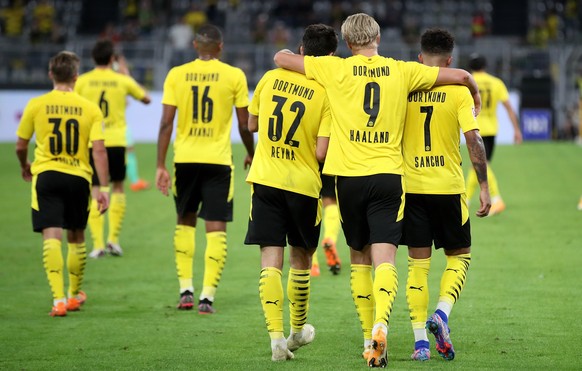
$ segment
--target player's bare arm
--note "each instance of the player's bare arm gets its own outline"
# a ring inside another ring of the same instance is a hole
[[[244,160],[244,169],[246,169],[251,165],[254,154],[254,137],[248,126],[249,120],[249,116],[248,107],[236,107],[236,113],[238,121],[238,128],[241,139],[247,151],[247,155]]]
[[[481,99],[477,84],[472,75],[468,72],[462,69],[440,67],[437,79],[434,84],[435,86],[442,85],[457,84],[464,85],[468,87],[472,95],[474,101],[475,107],[475,115],[477,116],[481,109]]]
[[[248,125],[248,130],[253,133],[259,132],[258,131],[258,125],[259,127],[258,120],[258,116],[251,114],[249,114]]]
[[[156,187],[166,196],[168,196],[171,183],[170,177],[165,165],[167,152],[170,142],[173,129],[173,123],[177,108],[178,107],[164,104],[158,137],[157,146],[157,157],[156,180]]]
[[[325,161],[329,143],[329,137],[317,137],[316,148],[316,157],[319,162],[322,163]]]
[[[295,54],[288,49],[283,49],[275,54],[274,59],[275,64],[279,67],[290,70],[300,73],[305,74],[304,61],[304,56],[299,54]]]
[[[475,214],[479,217],[487,216],[491,207],[491,200],[488,186],[487,175],[487,162],[484,144],[478,130],[471,130],[464,133],[470,158],[476,173],[480,187],[480,207]]]
[[[523,139],[521,131],[519,125],[517,116],[511,105],[509,100],[501,102],[505,108],[507,112],[513,127],[514,131],[514,143],[517,144],[521,144]]]
[[[20,164],[22,177],[25,181],[29,182],[32,180],[32,176],[30,168],[31,165],[28,159],[28,146],[29,140],[24,139],[19,137],[16,143],[16,154]]]
[[[97,174],[100,184],[107,185],[109,181],[109,175],[107,151],[103,140],[97,140],[92,142],[92,153]],[[109,208],[109,187],[99,187],[99,191],[96,195],[96,198],[99,212],[102,214]]]

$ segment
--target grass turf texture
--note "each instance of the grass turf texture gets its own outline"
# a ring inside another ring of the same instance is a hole
[[[81,312],[70,313],[66,318],[49,318],[51,298],[42,263],[42,245],[40,235],[31,233],[30,208],[30,184],[21,181],[13,144],[0,144],[0,179],[2,184],[0,222],[2,249],[0,276],[0,369],[152,369],[270,369],[323,370],[364,369],[366,363],[361,359],[362,337],[349,289],[349,256],[342,236],[338,248],[344,266],[338,277],[322,269],[322,275],[312,280],[312,297],[309,318],[317,333],[314,343],[296,352],[296,359],[282,364],[271,363],[269,341],[258,296],[259,248],[243,246],[249,208],[249,188],[244,182],[241,145],[235,145],[236,184],[235,221],[228,226],[228,259],[215,302],[216,314],[203,316],[194,311],[177,311],[178,291],[172,243],[175,218],[172,198],[163,197],[156,189],[138,193],[128,192],[128,207],[121,238],[124,257],[88,260],[84,284],[88,299]],[[568,143],[528,144],[517,147],[498,146],[493,163],[507,207],[505,213],[486,219],[472,217],[473,258],[466,287],[451,316],[452,337],[457,354],[453,363],[440,359],[431,340],[432,360],[417,364],[408,358],[413,350],[413,338],[405,300],[406,248],[402,246],[397,256],[400,285],[388,335],[389,369],[538,369],[550,367],[557,369],[579,369],[575,341],[582,328],[580,324],[582,284],[579,278],[582,212],[575,210],[578,198],[582,192],[581,148]],[[153,182],[155,158],[155,145],[141,144],[137,146],[141,175]],[[204,224],[199,222],[194,273],[197,298],[201,288],[204,247]],[[434,255],[430,277],[431,297],[429,309],[434,310],[444,259],[440,251]],[[285,308],[286,334],[289,330],[287,308]],[[320,262],[325,265],[324,251],[319,251]],[[478,200],[472,199],[472,216]],[[88,252],[91,245],[87,230]]]

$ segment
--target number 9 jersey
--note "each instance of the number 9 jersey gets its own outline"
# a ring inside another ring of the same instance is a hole
[[[317,82],[306,79],[304,75],[283,69],[276,69],[267,72],[258,83],[248,112],[258,117],[258,141],[252,165],[247,179],[248,183],[256,183],[312,197],[319,198],[321,187],[321,179],[319,173],[319,164],[315,155],[317,136],[329,137],[330,123],[331,119],[328,100],[324,88]]]
[[[91,183],[92,168],[89,163],[89,144],[94,141],[104,140],[103,125],[103,115],[97,105],[73,92],[53,91],[30,100],[24,111],[16,135],[23,139],[29,140],[36,134],[35,159],[31,167],[32,176],[50,170],[82,177]]]
[[[306,56],[304,60],[306,77],[324,85],[330,103],[332,118],[330,141],[323,173],[328,175],[349,176],[364,176],[378,174],[403,174],[401,146],[408,94],[415,90],[432,88],[437,78],[439,69],[435,67],[428,67],[415,62],[404,62],[377,55],[369,57],[362,55],[355,55],[345,59],[331,56],[317,57]]]

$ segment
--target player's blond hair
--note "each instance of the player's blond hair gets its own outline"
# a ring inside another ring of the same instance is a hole
[[[346,18],[341,27],[342,38],[350,45],[355,47],[376,46],[376,40],[380,33],[380,27],[374,18],[364,13],[357,13]]]

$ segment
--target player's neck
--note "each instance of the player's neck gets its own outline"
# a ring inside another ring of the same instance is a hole
[[[370,47],[356,48],[352,47],[352,54],[355,55],[362,55],[366,57],[372,57],[378,55],[378,51],[377,47]]]
[[[54,83],[53,88],[53,90],[65,92],[72,92],[74,89],[74,83]]]
[[[210,53],[204,53],[198,55],[198,59],[205,61],[215,60],[218,59],[218,55]]]

